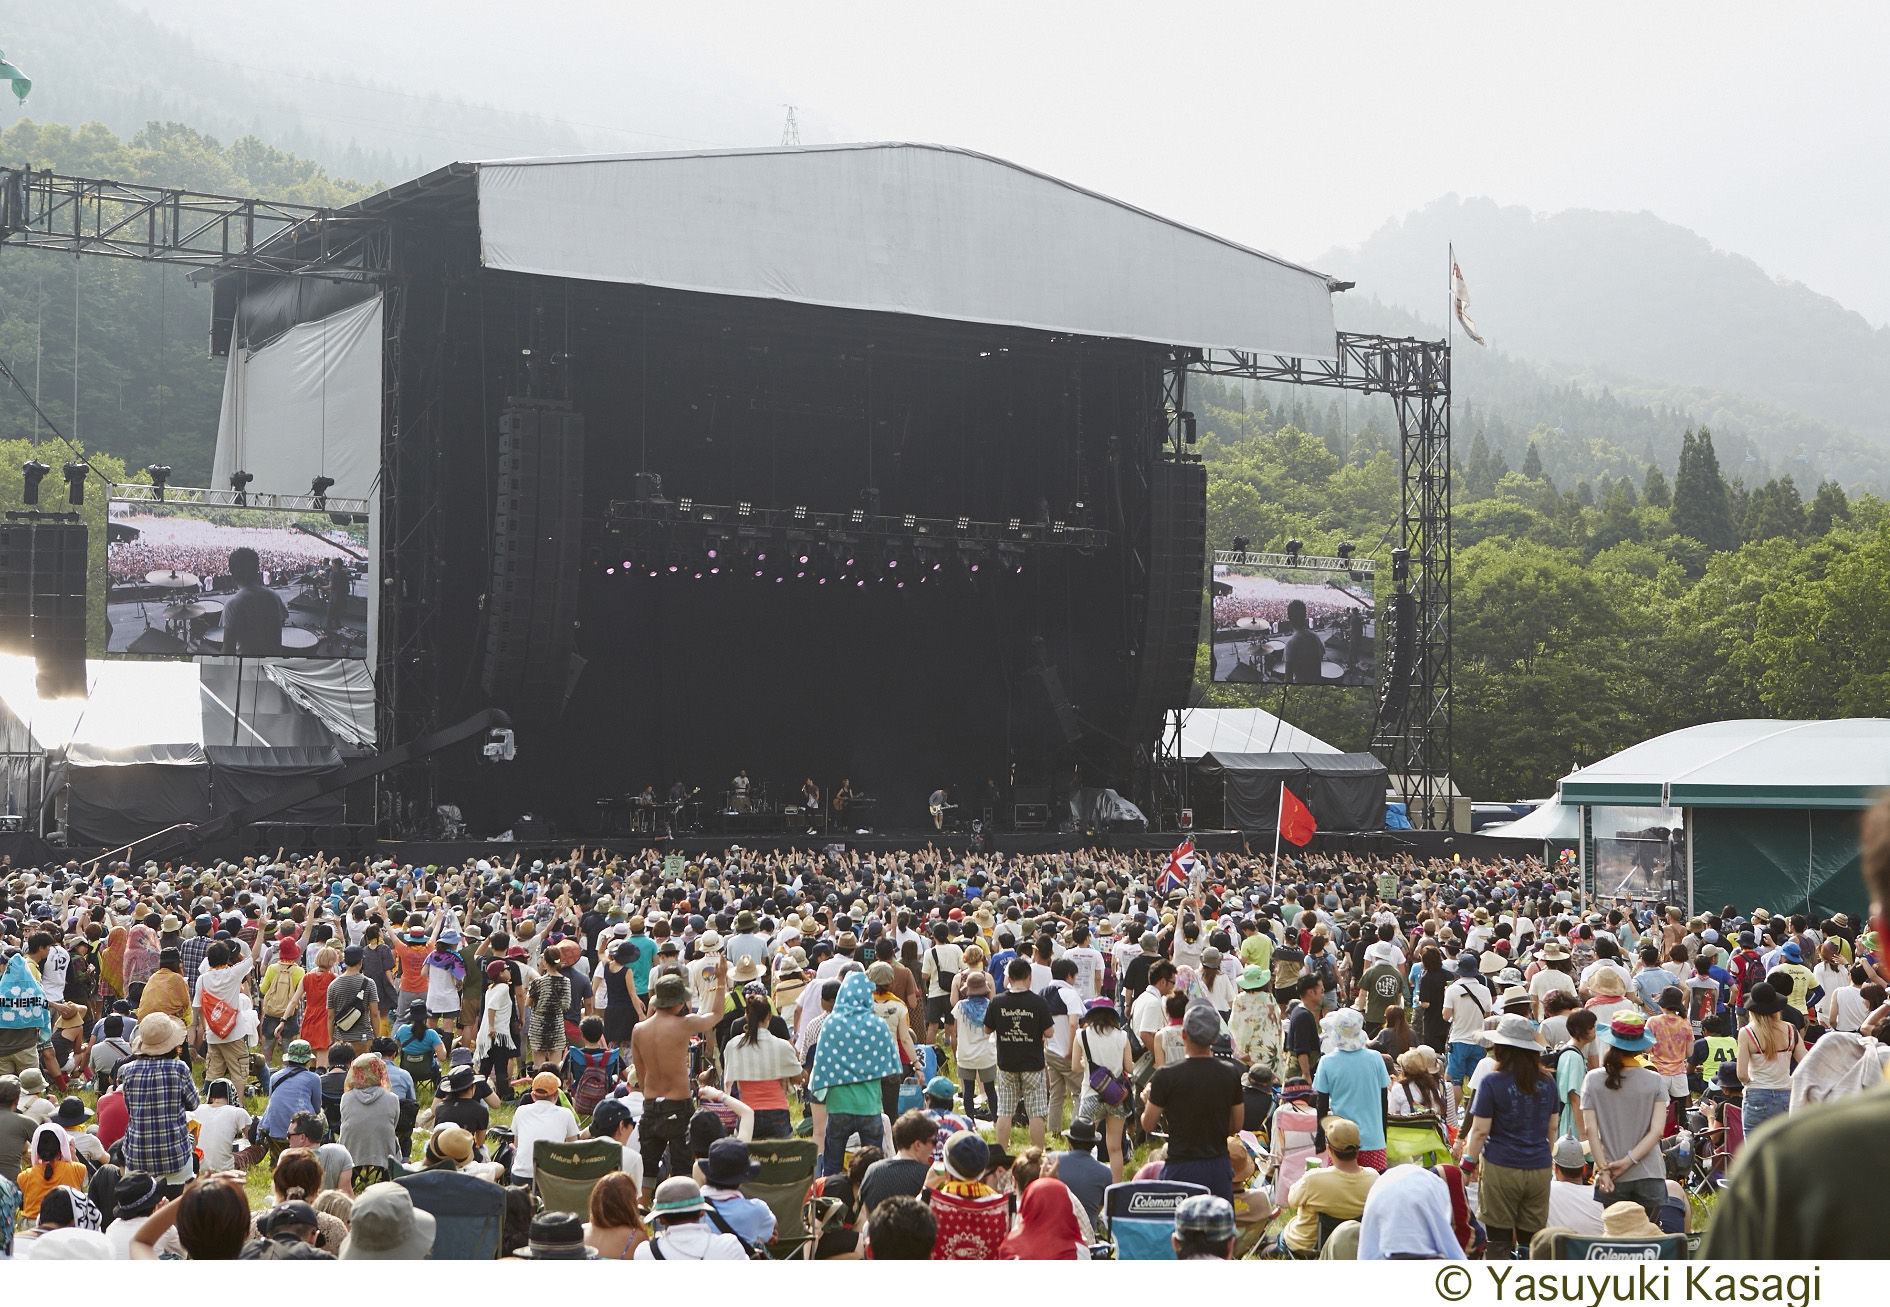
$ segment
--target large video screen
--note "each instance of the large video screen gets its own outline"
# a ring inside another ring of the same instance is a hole
[[[108,504],[107,543],[109,652],[183,657],[274,656],[365,659],[368,655],[368,526],[364,515],[115,500]]]
[[[1211,580],[1212,642],[1212,681],[1226,683],[1327,685],[1376,688],[1379,682],[1372,573],[1319,567],[1216,563]]]

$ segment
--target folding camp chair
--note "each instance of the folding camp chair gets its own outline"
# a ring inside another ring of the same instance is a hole
[[[386,1167],[388,1180],[397,1180],[401,1178],[418,1174],[421,1168],[413,1166],[409,1160],[398,1155],[389,1155]]]
[[[437,1221],[431,1260],[493,1260],[501,1256],[506,1202],[505,1189],[484,1179],[456,1171],[439,1170],[410,1174],[395,1181],[408,1190],[415,1207],[432,1214]]]
[[[1179,1181],[1150,1180],[1122,1182],[1110,1185],[1105,1191],[1102,1216],[1116,1249],[1116,1260],[1175,1260],[1172,1242],[1175,1209],[1185,1197],[1210,1192],[1203,1186]]]
[[[569,1143],[541,1140],[534,1143],[532,1187],[544,1211],[569,1211],[583,1217],[587,1213],[590,1193],[602,1176],[622,1169],[622,1146],[613,1139],[601,1139]]]
[[[813,1182],[820,1147],[811,1140],[791,1139],[770,1139],[750,1142],[750,1158],[762,1167],[755,1180],[740,1185],[743,1196],[767,1203],[776,1219],[775,1238],[768,1246],[770,1254],[777,1258],[790,1257],[807,1245],[812,1237],[806,1218],[807,1197]]]
[[[1556,1260],[1667,1261],[1688,1259],[1687,1236],[1683,1234],[1666,1235],[1658,1238],[1614,1238],[1565,1234],[1557,1234],[1551,1240],[1552,1259]]]
[[[1314,1248],[1304,1251],[1293,1248],[1285,1243],[1282,1233],[1270,1241],[1263,1240],[1259,1247],[1261,1257],[1291,1260],[1315,1260],[1331,1234],[1348,1219],[1320,1212],[1317,1216],[1317,1229]]]
[[[932,1260],[996,1260],[999,1246],[1009,1231],[1012,1195],[996,1193],[975,1198],[960,1197],[937,1190],[923,1190],[921,1196],[930,1206],[937,1224],[937,1234]]]

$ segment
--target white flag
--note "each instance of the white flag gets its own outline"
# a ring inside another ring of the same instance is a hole
[[[1487,347],[1487,342],[1481,337],[1469,315],[1467,291],[1462,274],[1453,254],[1451,262],[1451,288],[1454,314],[1468,336],[1478,344]]]

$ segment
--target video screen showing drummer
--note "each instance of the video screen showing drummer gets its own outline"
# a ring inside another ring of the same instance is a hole
[[[204,656],[362,658],[366,656],[367,558],[364,523],[334,521],[334,516],[185,504],[130,504],[114,501],[108,515],[108,651],[174,657]]]
[[[1319,567],[1215,564],[1210,598],[1214,625],[1211,664],[1214,682],[1305,685],[1375,686],[1378,678],[1374,605],[1368,574]]]

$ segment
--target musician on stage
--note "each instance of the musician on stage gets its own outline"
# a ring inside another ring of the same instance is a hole
[[[951,807],[949,799],[949,787],[942,786],[931,794],[928,801],[928,807],[937,830],[942,832],[945,821],[945,814]]]
[[[817,834],[817,826],[821,813],[821,791],[814,779],[810,776],[805,779],[801,788],[804,809],[807,815],[807,834]]]
[[[653,806],[656,802],[656,798],[652,784],[646,784],[643,790],[633,797],[633,803],[642,806]]]
[[[679,777],[669,789],[667,797],[670,804],[678,804],[686,801],[692,793]]]
[[[730,807],[733,812],[744,813],[749,811],[750,805],[749,795],[750,783],[744,768],[730,783]]]
[[[853,801],[854,795],[849,778],[844,777],[832,801],[833,811],[837,814],[844,815]]]

